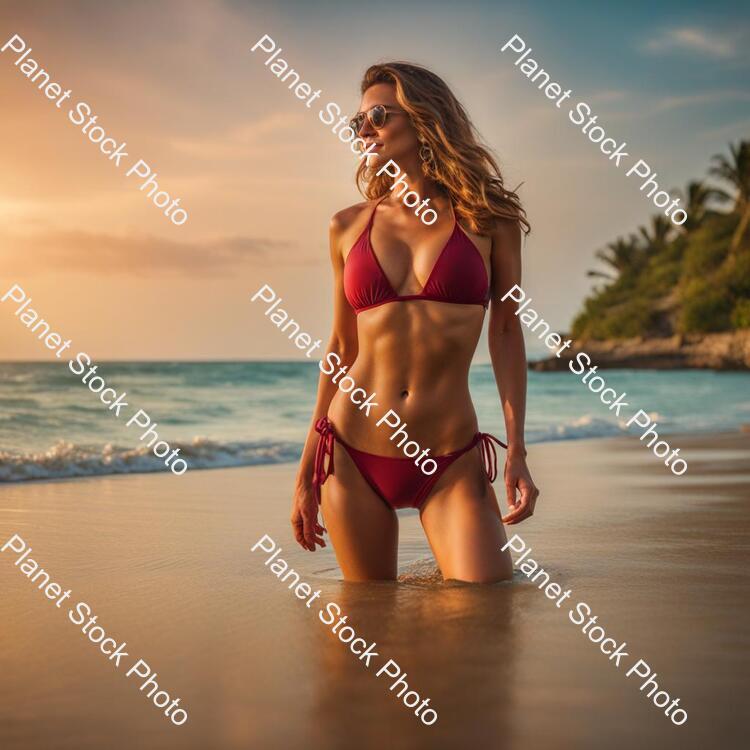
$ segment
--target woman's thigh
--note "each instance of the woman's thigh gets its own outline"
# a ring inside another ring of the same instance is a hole
[[[321,512],[340,567],[346,580],[395,580],[397,576],[398,528],[396,513],[369,486],[344,448],[338,442],[335,446],[335,473],[330,475],[321,489]]]
[[[422,507],[420,515],[423,526],[439,567],[444,578],[472,582],[491,582],[511,579],[513,570],[512,561],[508,551],[502,551],[506,537],[496,496],[484,472],[478,450],[471,450],[457,460],[447,469]]]

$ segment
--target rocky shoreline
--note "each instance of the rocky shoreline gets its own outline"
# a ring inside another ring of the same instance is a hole
[[[586,352],[600,369],[622,368],[643,369],[689,369],[750,370],[750,329],[723,333],[678,335],[662,338],[638,338],[604,341],[593,340],[576,342],[569,348],[563,351],[560,358],[553,357],[529,363],[530,369],[537,371],[558,371],[568,369],[568,362],[580,352]]]

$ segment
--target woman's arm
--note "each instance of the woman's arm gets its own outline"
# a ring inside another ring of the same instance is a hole
[[[501,520],[509,524],[517,523],[532,515],[539,491],[534,484],[526,464],[526,453],[524,432],[527,374],[527,365],[521,325],[516,314],[517,304],[509,298],[502,302],[502,296],[515,284],[521,284],[521,235],[519,226],[512,222],[501,222],[492,236],[491,266],[492,276],[492,289],[489,326],[489,349],[504,415],[508,444],[504,475],[508,505],[512,510]],[[520,491],[520,498],[515,494]]]
[[[296,539],[301,546],[315,552],[315,545],[326,546],[321,534],[326,530],[318,523],[318,505],[313,486],[313,470],[318,435],[315,430],[316,421],[327,414],[330,403],[337,390],[337,385],[327,376],[321,373],[319,377],[316,402],[301,459],[295,487],[291,517],[291,521]],[[351,217],[351,209],[346,209],[332,217],[329,233],[331,260],[334,278],[334,316],[332,332],[326,352],[335,351],[341,357],[342,363],[351,366],[357,355],[358,348],[356,316],[344,295],[343,284],[344,260],[341,247],[341,239]]]

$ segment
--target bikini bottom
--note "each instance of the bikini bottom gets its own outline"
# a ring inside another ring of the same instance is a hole
[[[428,477],[412,458],[388,457],[369,453],[353,448],[338,437],[328,417],[321,417],[314,426],[319,435],[313,472],[313,484],[317,499],[320,504],[320,488],[334,471],[334,445],[337,441],[349,454],[362,476],[377,495],[391,508],[419,508],[441,476],[455,460],[476,446],[480,448],[486,474],[491,483],[497,477],[497,456],[493,442],[507,449],[506,445],[490,434],[477,432],[468,445],[456,451],[432,458],[437,464],[436,470]]]

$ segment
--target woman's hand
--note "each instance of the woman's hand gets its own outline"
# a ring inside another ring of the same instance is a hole
[[[291,516],[291,522],[296,540],[304,548],[310,551],[315,551],[316,544],[322,547],[327,546],[321,535],[327,530],[318,523],[318,502],[312,487],[297,487],[293,500]]]
[[[508,453],[505,464],[504,475],[508,505],[511,510],[506,516],[502,517],[502,522],[509,525],[516,524],[533,515],[535,505],[539,492],[532,479],[526,463],[525,452],[516,452],[511,448]],[[518,490],[520,497],[515,494]]]

